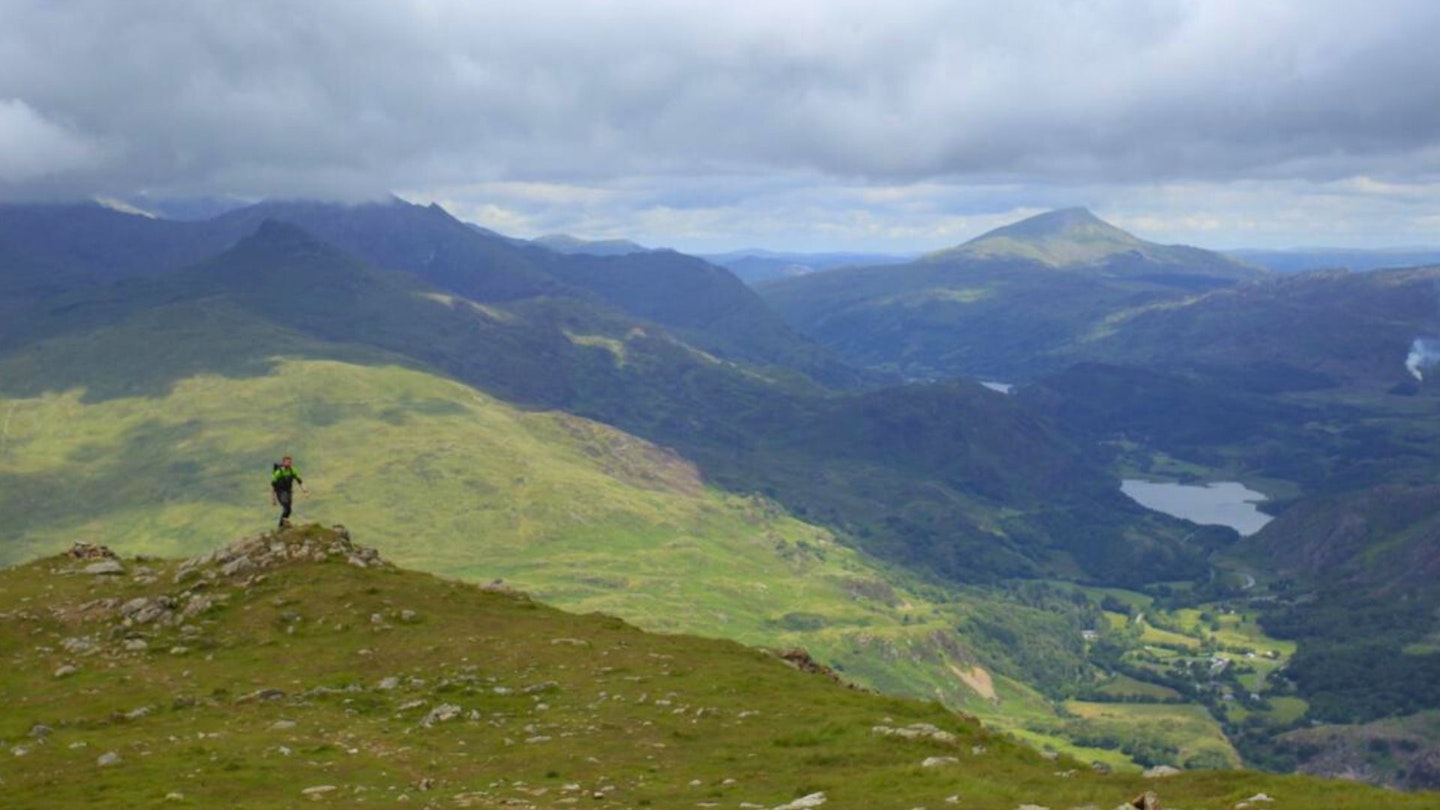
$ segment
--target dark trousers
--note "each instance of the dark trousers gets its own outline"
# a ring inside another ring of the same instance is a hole
[[[289,489],[275,489],[274,493],[278,501],[282,507],[282,513],[280,517],[280,522],[282,526],[288,520],[291,515],[292,507],[292,491]]]

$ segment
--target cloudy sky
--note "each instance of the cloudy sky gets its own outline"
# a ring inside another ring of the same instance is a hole
[[[624,237],[697,251],[753,246],[792,249],[919,251],[953,245],[996,225],[1049,208],[1081,204],[1149,239],[1213,246],[1440,245],[1440,1],[1420,0],[730,0],[725,2],[402,0],[0,0],[0,200],[198,196],[368,198],[392,191],[417,202],[439,202],[463,218],[521,237],[561,231],[591,238]]]

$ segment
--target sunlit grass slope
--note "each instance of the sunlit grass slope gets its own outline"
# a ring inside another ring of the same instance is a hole
[[[322,360],[274,360],[244,376],[199,375],[179,381],[163,393],[89,400],[82,389],[0,400],[5,427],[0,450],[0,555],[12,562],[52,553],[76,540],[102,543],[128,554],[172,556],[199,553],[233,537],[267,529],[278,513],[267,501],[270,464],[286,452],[295,456],[312,495],[297,495],[299,518],[346,523],[403,565],[473,580],[501,579],[567,608],[616,614],[650,629],[716,635],[768,646],[802,646],[857,680],[888,691],[933,696],[987,715],[1006,711],[965,680],[981,663],[954,632],[979,593],[922,594],[907,577],[833,541],[828,532],[791,518],[767,501],[727,494],[707,486],[690,463],[661,448],[605,426],[561,413],[521,411],[452,381],[413,369]]]
[[[51,557],[0,572],[0,737],[7,751],[0,763],[7,807],[152,806],[274,807],[411,803],[447,807],[616,807],[775,806],[820,791],[834,808],[1114,806],[1147,788],[1159,791],[1167,806],[1216,810],[1264,791],[1287,806],[1319,808],[1433,807],[1433,796],[1393,796],[1356,785],[1243,773],[1197,773],[1151,783],[1132,775],[1102,776],[1065,759],[1049,761],[933,704],[871,695],[786,666],[773,656],[726,641],[647,634],[608,616],[565,614],[521,596],[402,570],[346,564],[354,550],[329,531],[310,525],[265,538],[240,561],[233,555],[187,568],[174,561],[128,561],[118,577],[83,573],[87,562]]]

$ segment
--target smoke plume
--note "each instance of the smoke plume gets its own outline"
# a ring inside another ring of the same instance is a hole
[[[1405,362],[1405,366],[1412,376],[1418,381],[1423,381],[1423,370],[1435,364],[1440,361],[1440,341],[1421,338],[1417,338],[1413,342]]]

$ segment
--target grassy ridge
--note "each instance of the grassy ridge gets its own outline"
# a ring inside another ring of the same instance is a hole
[[[74,807],[82,804],[271,807],[323,801],[350,805],[411,800],[471,807],[516,806],[687,807],[706,802],[771,806],[823,790],[831,807],[910,807],[959,802],[974,808],[1012,808],[1023,803],[1111,806],[1151,786],[1172,805],[1224,809],[1261,790],[1295,806],[1342,809],[1374,806],[1383,794],[1357,785],[1253,774],[1194,773],[1160,783],[1094,774],[996,737],[935,705],[870,695],[786,667],[768,655],[730,642],[645,634],[609,616],[564,614],[515,594],[492,592],[414,572],[349,566],[334,534],[310,526],[267,538],[250,557],[319,550],[323,561],[269,563],[227,574],[217,560],[181,577],[177,562],[126,562],[126,575],[101,578],[80,572],[85,563],[54,557],[0,572],[0,696],[11,709],[0,720],[9,755],[0,759],[0,772],[11,807]],[[176,601],[151,622],[120,606],[164,596]],[[1389,807],[1429,807],[1431,796],[1385,796]],[[917,729],[914,740],[885,730]]]
[[[706,486],[693,466],[662,449],[597,423],[558,413],[521,411],[454,382],[411,369],[317,360],[273,360],[271,373],[250,377],[200,376],[175,383],[164,396],[112,397],[89,403],[80,391],[0,400],[0,414],[9,415],[7,441],[0,455],[2,559],[13,562],[41,555],[80,539],[109,545],[129,554],[176,556],[202,552],[229,537],[261,530],[276,514],[265,491],[270,461],[288,451],[296,456],[313,496],[298,496],[298,515],[359,526],[395,560],[415,568],[480,581],[501,578],[569,609],[611,612],[649,629],[721,635],[753,644],[803,647],[857,679],[889,691],[932,696],[991,715],[1010,711],[982,697],[955,673],[986,663],[955,633],[984,595],[950,589],[933,595],[906,576],[834,541],[827,531],[795,520],[765,500],[726,494]],[[1023,607],[998,605],[991,610],[1026,611]]]

